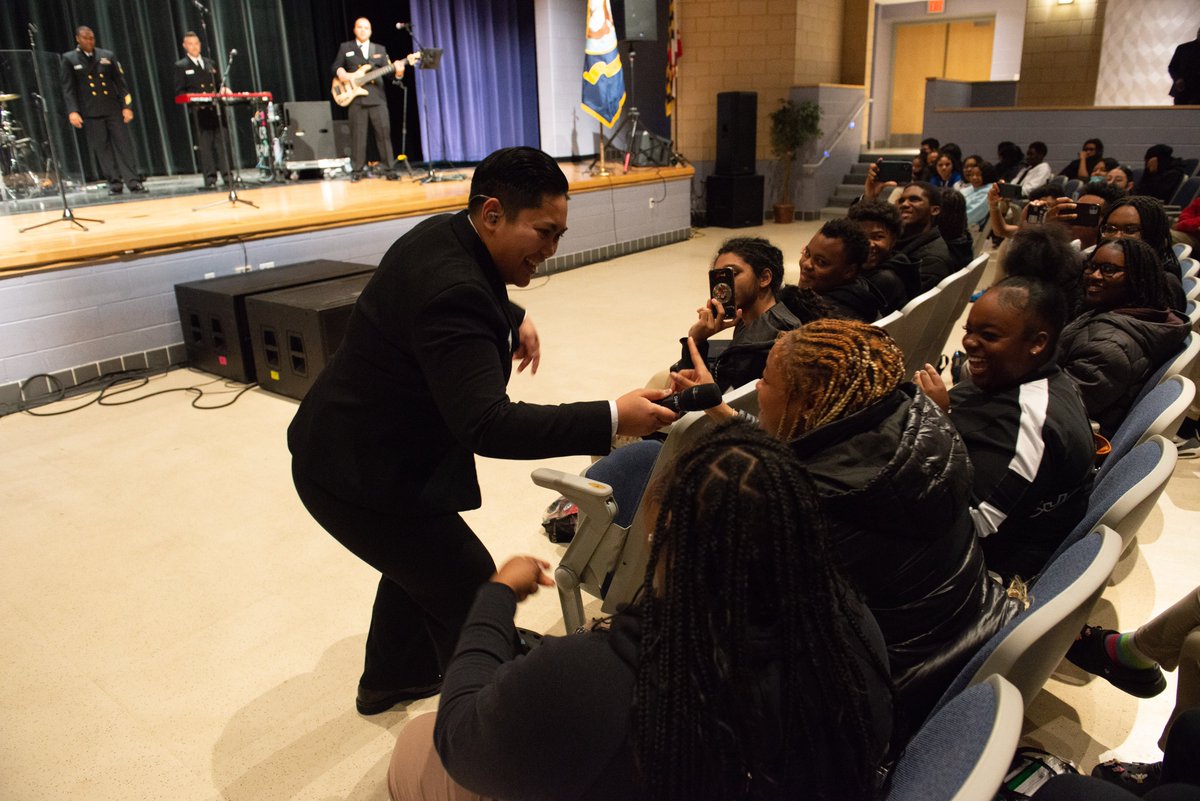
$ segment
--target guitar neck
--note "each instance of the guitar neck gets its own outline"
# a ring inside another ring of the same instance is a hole
[[[390,63],[385,66],[368,72],[362,75],[353,77],[352,80],[355,85],[360,86],[377,78],[395,72],[395,66]]]

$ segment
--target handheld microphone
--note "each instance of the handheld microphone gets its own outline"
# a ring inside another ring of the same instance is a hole
[[[705,410],[719,405],[722,401],[722,394],[719,387],[714,383],[697,385],[662,399],[653,402],[678,414],[686,412]]]
[[[394,27],[398,30],[404,30],[409,27],[409,23],[401,22],[397,22]]]
[[[194,7],[198,9],[202,13],[209,13],[208,8],[203,5],[199,0],[192,0]]]

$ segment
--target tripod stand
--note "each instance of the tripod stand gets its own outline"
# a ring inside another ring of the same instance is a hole
[[[410,23],[407,27],[413,42],[414,49],[420,52],[422,57],[418,69],[437,69],[443,52],[440,48],[425,48],[416,37]],[[431,157],[427,157],[426,162],[427,173],[423,178],[419,179],[421,183],[428,183],[466,180],[464,175],[458,173],[440,174],[435,168],[435,160]],[[443,157],[448,149],[446,138],[444,120],[439,122],[439,128]],[[424,119],[429,120],[425,97],[422,93],[421,100],[421,114]]]
[[[193,212],[228,203],[232,206],[243,204],[258,209],[257,205],[252,202],[238,197],[237,187],[240,182],[240,169],[233,159],[233,151],[232,134],[228,121],[228,108],[223,98],[219,97],[213,99],[217,106],[219,122],[223,134],[222,141],[226,158],[226,164],[229,171],[226,177],[229,190],[226,199],[217,201],[194,208]],[[224,69],[222,73],[222,81],[219,92],[220,96],[228,93],[229,71],[237,54],[237,49],[231,49]]]
[[[601,160],[602,166],[606,149],[614,143],[618,135],[628,125],[630,129],[626,140],[625,153],[623,161],[623,173],[628,174],[640,127],[640,116],[636,103],[632,102],[622,120],[613,131],[606,142],[601,134]],[[628,59],[630,80],[629,85],[629,93],[631,100],[636,97],[636,73],[635,69],[636,55],[636,47],[632,39],[629,43]],[[607,170],[602,167],[601,174],[608,174]]]
[[[408,157],[406,149],[408,126],[408,87],[406,82],[402,78],[393,82],[397,84],[401,87],[402,94],[401,145],[399,154],[396,156],[396,160],[402,162],[407,172],[410,179],[417,180]]]
[[[38,27],[29,22],[28,29],[35,80],[38,91],[34,99],[40,110],[50,149],[50,158],[63,207],[62,216],[58,219],[19,229],[19,234],[59,222],[66,222],[83,230],[89,229],[80,222],[105,223],[100,219],[76,217],[68,203],[65,187],[59,167],[59,160],[53,137],[50,133],[50,126],[40,69],[38,68],[35,36]]]

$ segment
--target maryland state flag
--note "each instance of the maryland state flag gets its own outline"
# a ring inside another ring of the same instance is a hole
[[[609,0],[588,0],[587,23],[581,107],[606,126],[611,128],[621,113],[626,95],[616,34]]]

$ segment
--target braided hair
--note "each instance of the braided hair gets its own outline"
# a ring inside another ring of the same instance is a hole
[[[883,329],[859,321],[826,319],[810,323],[799,329],[781,334],[774,346],[780,350],[780,364],[789,393],[789,411],[780,422],[781,430],[774,433],[783,440],[788,440],[859,411],[889,396],[903,380],[905,373],[904,356],[899,347]]]
[[[1118,238],[1103,242],[1095,249],[1112,248],[1120,251],[1124,261],[1124,278],[1128,302],[1122,305],[1133,307],[1159,309],[1169,309],[1171,305],[1166,279],[1159,263],[1158,256],[1151,247],[1144,242],[1129,238]]]
[[[1144,195],[1131,195],[1119,199],[1107,206],[1104,211],[1101,226],[1107,223],[1109,218],[1115,210],[1129,205],[1137,211],[1141,228],[1141,239],[1155,251],[1163,269],[1168,269],[1179,273],[1179,264],[1172,248],[1173,243],[1170,232],[1170,224],[1161,201],[1156,198]]]
[[[892,692],[887,667],[873,655],[866,666],[854,658],[855,653],[873,654],[836,567],[816,489],[790,447],[755,428],[734,422],[725,424],[680,456],[656,492],[654,535],[639,606],[643,623],[633,713],[636,758],[643,787],[655,801],[755,799],[871,799],[880,758],[869,732],[877,730],[865,686],[869,671]],[[779,696],[763,687],[779,687]]]
[[[772,295],[777,297],[782,286],[784,274],[783,254],[780,249],[763,237],[737,237],[726,240],[719,248],[716,256],[731,253],[744,261],[751,267],[756,279],[760,279],[765,270],[770,270],[771,274],[770,290]]]

